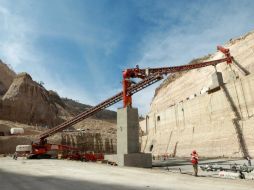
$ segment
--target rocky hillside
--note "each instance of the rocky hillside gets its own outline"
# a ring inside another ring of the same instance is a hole
[[[65,98],[61,98],[62,101],[66,107],[66,108],[73,116],[78,114],[92,107],[92,106],[84,104],[79,103],[71,99]],[[90,118],[92,118],[106,120],[113,121],[113,123],[116,119],[116,112],[108,110],[104,110],[100,112],[99,112]]]
[[[61,120],[58,115],[58,110],[55,102],[51,101],[50,95],[46,89],[36,83],[32,79],[29,75],[25,73],[21,73],[16,76],[13,81],[8,90],[1,99],[0,114],[0,118],[6,120],[16,121],[31,124],[45,125],[49,126],[53,126],[61,122]]]
[[[32,125],[36,125],[52,127],[80,113],[85,110],[90,108],[91,106],[78,103],[70,99],[60,98],[56,92],[47,90],[40,84],[32,80],[31,76],[26,73],[15,74],[6,64],[0,61],[0,119],[23,123]],[[112,111],[105,110],[100,113],[96,114],[93,118],[98,119],[104,119],[109,120],[115,122],[116,118],[116,113]]]
[[[14,79],[14,78],[16,75],[7,65],[0,60],[0,97],[4,95],[7,91],[11,84]]]

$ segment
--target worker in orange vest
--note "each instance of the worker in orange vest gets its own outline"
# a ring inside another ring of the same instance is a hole
[[[198,158],[199,160],[198,155],[197,153],[194,149],[191,154],[191,162],[193,166],[194,171],[194,175],[197,176],[199,175],[197,175],[198,173]]]

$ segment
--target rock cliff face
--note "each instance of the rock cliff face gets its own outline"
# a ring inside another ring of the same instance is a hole
[[[4,95],[8,89],[11,84],[13,80],[16,75],[7,65],[0,60],[0,97]]]
[[[8,90],[2,98],[0,106],[0,119],[15,121],[30,124],[36,125],[36,124],[40,125],[44,125],[53,126],[62,121],[60,119],[58,116],[58,110],[54,102],[51,101],[50,94],[41,86],[36,83],[32,79],[29,75],[25,73],[21,73],[15,77],[11,85]]]
[[[40,84],[32,80],[31,76],[26,73],[21,73],[17,75],[5,64],[0,60],[0,119],[23,123],[32,125],[36,125],[52,127],[90,108],[92,106],[81,104],[70,99],[58,97],[60,96],[52,90],[48,91]],[[103,119],[115,122],[116,118],[116,112],[105,110],[92,117],[95,119]]]
[[[92,118],[88,118],[75,125],[75,128],[79,130],[71,131],[66,130],[53,136],[48,139],[49,142],[54,142],[54,143],[66,145],[76,147],[85,152],[91,152],[89,151],[100,153],[116,153],[116,124],[114,123],[103,120],[94,119]]]
[[[157,90],[151,105],[150,111],[147,115],[146,119],[140,123],[142,128],[148,133],[142,139],[142,150],[146,152],[151,152],[155,155],[165,155],[188,157],[190,153],[193,149],[197,149],[201,156],[212,157],[220,157],[224,156],[231,157],[254,156],[254,122],[253,118],[254,112],[254,77],[253,73],[254,69],[254,31],[244,36],[230,41],[223,46],[229,48],[232,56],[234,56],[234,62],[231,66],[221,62],[217,67],[217,71],[222,73],[223,78],[223,82],[217,92],[209,92],[209,89],[212,85],[212,76],[215,72],[214,67],[207,67],[189,71],[181,74],[172,79],[168,78]],[[219,59],[223,57],[223,53],[217,52],[201,59],[203,61]]]

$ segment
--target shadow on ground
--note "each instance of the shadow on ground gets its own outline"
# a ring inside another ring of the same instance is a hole
[[[62,178],[58,178],[54,176],[33,176],[7,172],[3,170],[0,169],[0,189],[3,190],[46,190],[82,190],[101,190],[99,189],[108,190],[120,190],[118,189],[125,190],[139,190],[149,188],[147,187],[132,187],[114,184],[110,184],[102,181],[99,183],[84,180],[66,179]],[[70,172],[70,176],[72,175]],[[38,171],[35,172],[38,173]]]

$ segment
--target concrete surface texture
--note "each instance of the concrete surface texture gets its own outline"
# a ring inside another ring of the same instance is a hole
[[[135,108],[130,108],[126,108],[118,109],[117,112],[117,154],[122,154],[135,153],[139,152],[139,129],[138,110]]]
[[[162,190],[167,189],[174,190],[215,190],[249,190],[253,188],[253,181],[235,180],[225,180],[213,178],[197,177],[186,175],[182,175],[158,170],[123,167],[125,168],[99,164],[78,162],[62,160],[27,160],[19,159],[16,161],[10,158],[0,158],[0,189],[5,190],[28,190],[32,189],[41,190],[47,189],[48,190],[86,190],[84,189],[109,190],[120,189],[124,190],[131,189],[136,190],[153,189]]]
[[[152,155],[149,153],[132,153],[128,154],[122,154],[118,155],[118,166],[129,166],[133,167],[148,168],[152,168]]]
[[[231,157],[254,156],[254,117],[253,119],[254,111],[254,75],[252,74],[254,70],[254,33],[252,32],[238,39],[232,40],[224,46],[230,49],[231,53],[235,60],[231,67],[225,63],[222,63],[217,66],[217,70],[222,73],[224,83],[218,91],[211,93],[201,93],[203,89],[208,89],[212,84],[213,74],[215,71],[213,67],[207,67],[190,71],[182,74],[179,78],[166,85],[160,87],[155,96],[151,104],[151,108],[145,120],[140,123],[141,128],[149,134],[142,138],[142,151],[152,153],[155,155],[168,155],[173,156],[188,157],[192,150],[195,149],[199,152],[200,156],[211,157]],[[224,57],[219,51],[209,57],[209,61]]]

